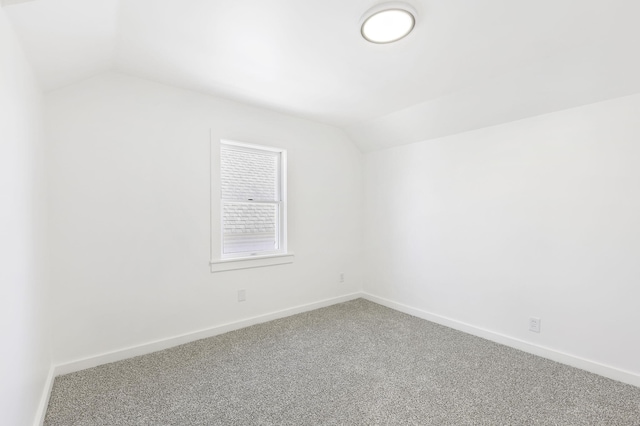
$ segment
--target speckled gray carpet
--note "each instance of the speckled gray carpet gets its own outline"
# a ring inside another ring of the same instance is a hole
[[[452,425],[640,425],[640,389],[534,356],[407,315],[358,298],[353,301],[274,321],[147,355],[59,377],[55,380],[45,425],[310,425],[321,424],[360,425],[383,424]]]

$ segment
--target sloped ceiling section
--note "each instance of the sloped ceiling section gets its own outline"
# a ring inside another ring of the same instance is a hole
[[[325,0],[321,1],[265,0],[37,0],[5,8],[17,31],[46,90],[52,90],[104,70],[111,69],[152,80],[250,103],[342,127],[364,152],[442,136],[633,93],[640,92],[640,60],[635,53],[640,35],[640,26],[635,22],[640,13],[639,0],[540,0],[533,2],[506,0],[407,0],[419,13],[415,31],[401,42],[380,46],[365,42],[358,32],[361,15],[380,0]]]
[[[118,0],[33,0],[17,4],[7,5],[4,9],[16,32],[44,90],[48,91],[62,87],[107,70],[112,69],[117,32]]]
[[[448,95],[416,104],[404,109],[347,127],[346,132],[363,152],[367,152],[442,137],[592,103],[640,92],[640,61],[638,55],[631,54],[636,48],[638,37],[613,45],[603,43],[593,46],[582,46],[573,50],[489,79],[483,82],[457,91]]]

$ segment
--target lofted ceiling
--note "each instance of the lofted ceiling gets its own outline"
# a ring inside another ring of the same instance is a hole
[[[368,44],[359,34],[359,22],[363,13],[381,0],[233,0],[35,0],[4,6],[45,90],[53,90],[104,71],[113,70],[197,91],[234,99],[342,127],[364,152],[433,138],[615,97],[640,92],[639,24],[640,0],[539,0],[535,2],[507,0],[406,0],[419,12],[415,31],[400,42],[387,45]]]

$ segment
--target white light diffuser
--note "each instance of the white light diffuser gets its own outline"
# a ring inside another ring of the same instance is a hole
[[[370,10],[364,15],[361,30],[362,36],[367,40],[371,42],[381,44],[395,42],[407,36],[413,29],[415,25],[415,12],[411,7],[396,3],[390,3],[377,6]]]

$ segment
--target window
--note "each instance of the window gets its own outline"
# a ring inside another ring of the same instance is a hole
[[[220,249],[219,258],[212,260],[212,271],[290,263],[292,259],[278,259],[292,256],[287,253],[286,192],[286,151],[281,149],[221,140],[219,163],[219,203]],[[233,262],[237,264],[219,266]],[[256,260],[259,262],[243,262]]]

